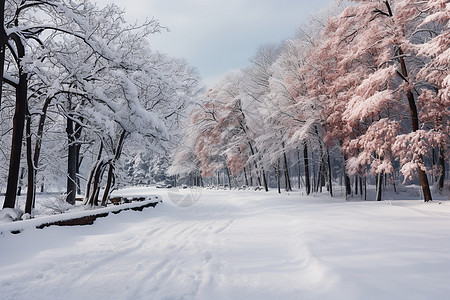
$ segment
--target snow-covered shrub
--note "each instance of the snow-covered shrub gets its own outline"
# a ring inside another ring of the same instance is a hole
[[[67,196],[68,195],[64,193],[54,198],[50,199],[43,203],[42,202],[42,206],[46,208],[51,210],[53,214],[58,214],[63,213],[67,211],[72,208],[73,208],[73,205],[69,204],[66,200]]]

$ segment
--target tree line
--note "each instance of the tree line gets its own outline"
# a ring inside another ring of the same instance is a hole
[[[432,200],[430,178],[437,181],[438,191],[444,189],[446,163],[449,157],[450,71],[450,9],[448,1],[442,0],[415,1],[411,0],[363,0],[337,5],[311,20],[309,24],[299,28],[296,37],[277,45],[265,45],[260,48],[248,66],[226,76],[205,94],[203,103],[192,112],[182,145],[172,156],[173,162],[168,171],[172,174],[198,173],[207,178],[214,178],[224,171],[230,177],[238,178],[247,185],[259,185],[268,190],[269,175],[276,180],[279,192],[282,184],[288,190],[292,189],[293,165],[298,173],[298,184],[303,183],[307,195],[326,186],[331,195],[336,173],[340,173],[348,197],[352,192],[351,177],[355,185],[354,192],[361,191],[369,178],[376,182],[377,189],[376,200],[382,200],[382,184],[388,182],[394,185],[396,180],[410,181],[418,178],[425,202]]]
[[[17,193],[21,193],[22,185],[27,187],[25,213],[31,214],[35,205],[35,196],[38,185],[43,191],[45,184],[51,185],[53,181],[66,181],[66,201],[74,205],[77,193],[83,195],[84,205],[105,205],[114,186],[126,176],[133,177],[138,170],[124,170],[124,164],[118,163],[122,155],[126,154],[128,166],[134,158],[145,152],[147,156],[164,157],[180,137],[178,133],[181,120],[194,101],[199,90],[199,80],[195,70],[183,60],[169,57],[150,48],[149,36],[166,30],[154,18],[141,23],[128,23],[121,8],[111,4],[101,8],[87,0],[72,1],[56,0],[1,0],[0,5],[0,66],[2,82],[0,90],[0,134],[1,150],[0,157],[3,167],[0,172],[0,184],[7,187],[3,208],[15,208],[17,204]]]

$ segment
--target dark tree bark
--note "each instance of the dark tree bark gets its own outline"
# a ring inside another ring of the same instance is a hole
[[[264,186],[265,191],[267,192],[269,191],[268,187],[268,183],[266,178],[266,174],[264,168],[265,167],[261,167],[262,171],[262,174]]]
[[[305,182],[306,194],[309,195],[311,191],[310,179],[309,168],[309,163],[308,154],[307,143],[305,139],[303,143],[304,145],[304,156]]]
[[[91,169],[86,185],[85,197],[83,205],[84,204],[85,205],[89,204],[93,205],[93,202],[91,202],[91,197],[93,193],[95,193],[93,185],[95,173],[97,169],[97,167],[95,167]],[[99,151],[97,157],[97,161],[96,166],[100,163],[103,150],[103,142],[101,142],[99,149]]]
[[[276,165],[275,170],[277,181],[277,189],[279,194],[281,194],[281,185],[280,174],[281,176],[280,171],[280,159],[278,159],[277,162],[277,167]]]
[[[67,172],[67,192],[66,190],[67,196],[66,201],[74,206],[75,203],[77,187],[76,182],[77,158],[77,146],[74,131],[74,122],[72,116],[68,115],[67,118],[66,131],[68,139],[68,149]]]
[[[297,171],[298,187],[300,190],[301,186],[301,159],[300,150],[297,149],[297,169],[298,167]]]
[[[19,68],[19,82],[16,88],[16,100],[15,111],[13,119],[13,129],[11,147],[10,161],[9,166],[7,187],[5,197],[3,208],[14,208],[16,201],[16,194],[18,183],[22,146],[22,142],[24,130],[27,105],[27,86],[28,84],[27,75],[23,70],[19,60],[25,56],[25,50],[21,40],[17,34],[13,33],[11,37],[17,47],[18,59],[17,63]]]
[[[364,199],[366,202],[367,198],[367,179],[368,178],[364,177]]]
[[[106,184],[101,203],[102,206],[106,206],[108,200],[113,187],[114,187],[115,182],[114,181],[115,176],[114,175],[114,171],[116,163],[119,159],[121,155],[126,135],[126,131],[122,130],[118,143],[115,150],[114,157],[111,161],[108,162],[109,166],[108,175]]]
[[[232,189],[231,178],[230,173],[228,167],[226,167],[226,170],[228,182],[229,187],[230,191]]]
[[[95,167],[92,180],[93,180],[92,185],[92,191],[90,196],[88,202],[91,206],[98,206],[98,200],[100,192],[100,184],[101,178],[102,178],[107,165],[107,162],[100,160]]]
[[[34,207],[35,194],[36,188],[35,183],[36,185],[35,178],[36,170],[33,162],[32,151],[31,128],[31,116],[27,108],[26,127],[26,152],[27,162],[28,174],[27,183],[28,181],[27,190],[27,194],[25,208],[25,213],[31,214]]]
[[[319,136],[319,132],[317,126],[314,126],[315,133],[318,140],[319,150],[319,162],[318,175],[317,182],[315,186],[315,190],[316,192],[320,190],[321,194],[322,192],[322,188],[325,184],[325,166],[324,157],[325,157],[323,149],[322,141]]]
[[[114,167],[112,163],[109,163],[109,167],[108,171],[107,180],[104,193],[102,197],[101,206],[107,206],[107,201],[109,198],[109,197],[111,190],[115,183],[115,180]]]
[[[346,172],[345,171],[345,165],[344,168],[344,176],[346,192],[346,198],[348,198],[351,194],[351,188],[350,179]]]
[[[328,147],[327,149],[327,155],[328,173],[328,181],[330,196],[333,197],[332,177],[332,173],[330,157]]]
[[[376,191],[377,189],[376,197],[376,201],[381,201],[382,197],[383,175],[383,173],[379,173],[377,176],[377,184]]]
[[[36,140],[33,157],[32,164],[28,161],[28,172],[33,172],[32,176],[28,176],[28,184],[27,199],[25,207],[26,213],[31,213],[31,211],[35,206],[36,184],[37,168],[38,170],[42,141],[45,121],[48,107],[51,101],[51,98],[47,98],[44,103],[40,117],[36,136]],[[29,133],[28,124],[27,126],[27,148],[29,144],[31,148],[31,137]],[[27,149],[27,161],[28,159],[28,153],[31,153],[31,149]],[[41,186],[41,192],[43,189],[43,183]],[[30,185],[33,188],[30,191]]]
[[[363,182],[362,184],[363,179],[361,176],[359,179],[359,187],[361,198],[363,197]]]
[[[248,177],[247,175],[247,171],[245,167],[244,167],[243,171],[244,171],[245,184],[248,188],[249,184]]]
[[[81,155],[81,143],[78,142],[76,145],[76,180],[77,194],[81,194],[81,187],[79,173],[80,175],[80,168],[82,161],[83,157]],[[79,123],[75,123],[75,137],[76,141],[80,141],[82,129],[82,127]]]
[[[348,175],[347,176],[346,168],[346,164],[347,158],[344,154],[343,172],[344,176],[345,187],[346,193],[346,200],[351,194],[351,188],[350,179]]]
[[[284,170],[285,186],[285,190],[288,191],[292,191],[291,182],[289,172],[289,167],[287,159],[287,156],[285,152],[284,151],[283,156]],[[284,149],[284,146],[283,147]]]
[[[217,189],[219,189],[220,181],[220,171],[217,171]]]
[[[438,187],[439,191],[442,191],[444,187],[445,177],[445,171],[446,173],[445,166],[445,160],[444,151],[444,147],[441,143],[441,145],[439,149],[439,172],[440,170],[438,181]]]
[[[310,157],[311,155],[311,159],[312,165],[311,163],[312,173],[312,190],[313,192],[317,192],[317,185],[316,172],[315,159],[314,155],[314,151],[311,151]]]
[[[1,107],[2,102],[3,80],[4,73],[5,55],[7,39],[7,35],[5,31],[5,25],[4,27],[5,22],[4,18],[5,8],[5,0],[0,0],[0,81],[0,109]]]

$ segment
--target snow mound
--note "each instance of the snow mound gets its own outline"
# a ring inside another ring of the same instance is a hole
[[[6,223],[15,221],[20,220],[23,214],[22,210],[10,208],[5,208],[1,210],[0,211],[0,223]]]

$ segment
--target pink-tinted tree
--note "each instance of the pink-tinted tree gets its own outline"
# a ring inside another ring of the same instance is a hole
[[[356,170],[355,165],[371,165],[373,174],[381,174],[392,171],[392,154],[394,150],[404,165],[407,157],[414,159],[412,163],[419,174],[425,201],[431,201],[431,194],[422,155],[417,149],[420,139],[412,138],[420,128],[419,113],[417,106],[417,95],[414,90],[417,72],[415,54],[408,46],[422,17],[419,3],[413,1],[354,1],[358,4],[349,7],[338,17],[330,20],[325,36],[325,41],[312,59],[320,67],[315,67],[317,76],[311,80],[312,86],[325,86],[323,90],[311,88],[314,93],[328,94],[325,103],[326,109],[327,131],[333,137],[337,137],[342,143],[342,150],[347,157],[352,157],[352,171]],[[414,143],[405,151],[398,151],[398,146],[405,144],[400,141],[405,138]],[[404,122],[404,111],[410,111],[410,125]],[[401,168],[406,177],[412,168]],[[389,134],[383,130],[378,130],[384,126],[389,129]],[[390,148],[382,149],[387,141]],[[392,148],[393,144],[397,145],[396,151]],[[370,144],[361,141],[372,141]]]
[[[439,147],[439,153],[438,186],[441,192],[444,186],[445,174],[445,162],[448,161],[450,140],[449,131],[450,133],[450,86],[450,48],[450,2],[443,0],[429,0],[423,5],[422,10],[427,12],[427,16],[416,30],[417,34],[425,35],[425,41],[417,45],[413,44],[409,45],[411,48],[416,50],[419,56],[425,58],[426,62],[417,75],[418,79],[424,81],[421,90],[421,94],[418,99],[421,110],[419,117],[425,123],[433,130],[428,132],[430,144]]]

